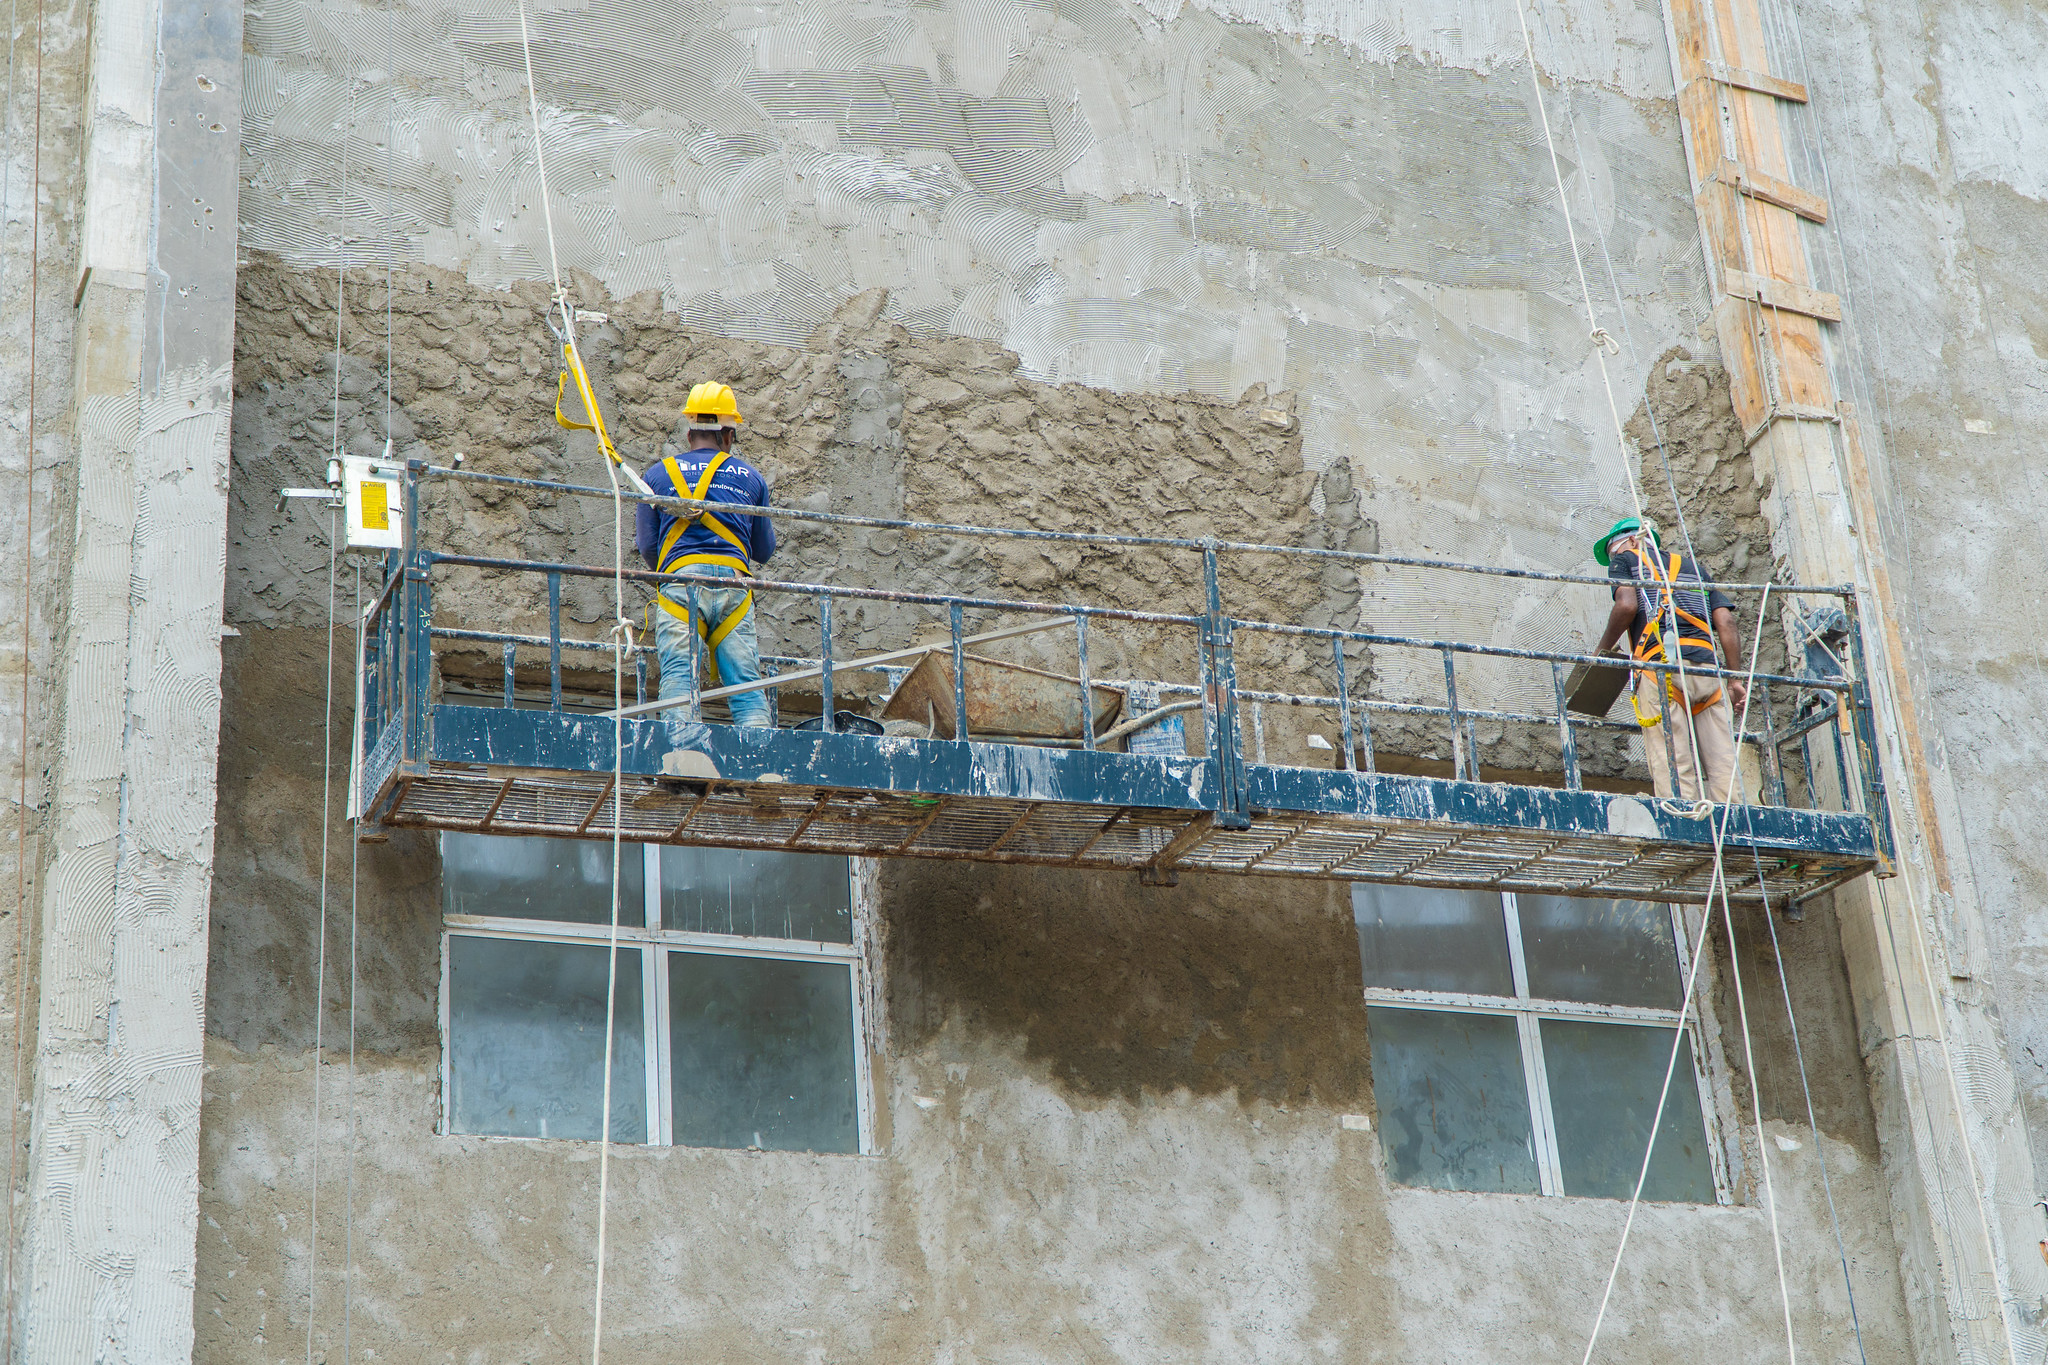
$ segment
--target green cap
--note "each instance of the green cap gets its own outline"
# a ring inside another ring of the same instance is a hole
[[[1597,563],[1604,567],[1610,564],[1609,544],[1616,538],[1640,531],[1646,531],[1653,541],[1657,539],[1657,527],[1654,521],[1646,522],[1639,518],[1631,516],[1619,519],[1594,545],[1593,554]]]

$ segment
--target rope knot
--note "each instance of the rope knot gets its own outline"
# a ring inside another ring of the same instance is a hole
[[[1590,339],[1593,344],[1610,356],[1619,356],[1621,348],[1619,344],[1605,328],[1595,326],[1590,333]]]

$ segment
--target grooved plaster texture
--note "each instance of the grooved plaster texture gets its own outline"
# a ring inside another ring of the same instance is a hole
[[[234,174],[219,149],[234,145],[239,101],[239,10],[173,0],[162,6],[144,0],[94,11],[90,122],[78,156],[85,228],[73,323],[76,359],[67,398],[79,472],[66,523],[73,568],[55,672],[59,681],[44,884],[32,1127],[15,1283],[21,1360],[159,1362],[190,1358],[208,892],[211,881],[232,340]]]
[[[32,1128],[19,1106],[13,1062],[17,1040],[28,1057],[35,1049],[35,937],[55,725],[61,697],[56,661],[66,610],[69,563],[69,508],[75,471],[66,400],[72,357],[71,299],[80,247],[78,109],[83,103],[85,29],[83,8],[59,4],[45,11],[44,52],[43,205],[33,212],[35,30],[23,23],[6,38],[13,79],[0,102],[7,135],[0,156],[5,216],[0,218],[0,566],[0,741],[0,1047],[9,1059],[0,1069],[0,1099],[17,1118],[8,1125],[15,1143],[16,1195]],[[29,480],[31,233],[42,249],[34,320],[36,415],[33,487]]]
[[[1628,504],[1622,460],[1591,348],[1511,7],[1406,3],[1307,11],[1268,26],[1191,6],[1154,9],[1102,0],[812,8],[698,5],[655,13],[630,0],[533,11],[534,57],[561,260],[618,299],[650,291],[689,328],[784,346],[801,345],[849,296],[888,289],[885,317],[919,338],[976,337],[1016,353],[1020,378],[1236,400],[1255,384],[1298,394],[1307,469],[1349,461],[1364,507],[1390,545],[1537,568],[1583,567],[1591,539]],[[491,289],[547,277],[548,263],[514,13],[436,3],[382,11],[340,0],[286,0],[250,17],[243,243],[299,267],[333,266],[344,230],[353,262],[438,265]],[[1654,5],[1546,6],[1535,20],[1561,156],[1605,324],[1628,343],[1614,367],[1624,417],[1657,353],[1693,334],[1706,300]],[[1381,627],[1545,646],[1584,635],[1585,595],[1407,577],[1370,584],[1367,611]],[[1386,684],[1433,696],[1441,669],[1422,657],[1381,661]],[[1549,702],[1548,677],[1501,675],[1486,682],[1525,703]],[[546,362],[492,338],[492,360],[535,374]]]

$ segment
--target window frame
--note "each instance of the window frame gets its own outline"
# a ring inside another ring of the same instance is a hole
[[[839,961],[847,965],[858,1141],[854,1152],[792,1152],[786,1154],[810,1157],[871,1156],[878,1151],[873,1079],[872,989],[867,951],[875,878],[863,875],[862,859],[846,858],[853,941],[843,943],[666,929],[661,922],[660,843],[638,844],[643,860],[643,906],[637,922],[622,902],[616,940],[619,951],[637,950],[641,971],[648,1131],[632,1139],[613,1133],[613,1142],[667,1148],[674,1143],[668,956],[671,952],[800,962]],[[587,1140],[453,1132],[449,1109],[452,1091],[451,940],[462,937],[604,947],[612,937],[609,923],[586,924],[521,917],[451,914],[441,915],[439,1135],[505,1141]],[[754,1151],[750,1148],[700,1148],[707,1151]]]
[[[1516,1020],[1541,1197],[1576,1197],[1565,1194],[1540,1024],[1543,1018],[1666,1028],[1677,1026],[1686,1030],[1717,1205],[1733,1204],[1733,1186],[1719,1112],[1720,1091],[1714,1082],[1713,1050],[1707,1035],[1712,1016],[1700,1006],[1705,991],[1697,987],[1683,1010],[1542,999],[1530,995],[1518,896],[1505,890],[1498,894],[1508,945],[1513,996],[1366,986],[1362,992],[1367,1006],[1508,1017]],[[1667,904],[1680,979],[1685,981],[1690,965],[1691,938],[1684,908]],[[1711,960],[1701,964],[1702,985],[1710,977]]]

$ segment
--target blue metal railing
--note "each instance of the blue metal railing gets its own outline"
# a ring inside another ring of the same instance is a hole
[[[1614,657],[1234,618],[1225,609],[1221,563],[1224,556],[1276,555],[1545,582],[1612,586],[1612,579],[1414,557],[1213,540],[992,528],[763,508],[777,519],[937,535],[1185,552],[1200,557],[1203,608],[1191,614],[749,577],[740,581],[757,595],[809,598],[818,614],[819,659],[765,659],[817,670],[824,727],[831,730],[835,713],[833,617],[834,602],[883,602],[943,612],[951,658],[957,740],[968,740],[965,612],[1006,613],[1073,620],[1082,721],[1078,748],[1096,748],[1089,655],[1090,627],[1122,622],[1187,632],[1194,645],[1195,683],[1159,683],[1160,690],[1199,698],[1204,756],[1215,763],[1220,786],[1214,817],[1219,828],[1244,828],[1250,815],[1241,703],[1317,708],[1331,713],[1343,744],[1333,763],[1344,770],[1376,770],[1373,716],[1420,716],[1446,725],[1455,778],[1481,780],[1476,724],[1526,725],[1555,731],[1564,787],[1583,790],[1580,736],[1588,732],[1635,733],[1635,723],[1574,715],[1566,703],[1565,668],[1578,664],[1615,665]],[[393,770],[426,771],[435,640],[499,645],[503,666],[503,705],[513,707],[517,651],[547,650],[549,708],[564,708],[563,651],[612,653],[611,641],[565,638],[561,624],[564,578],[611,579],[615,570],[592,565],[436,551],[425,542],[423,498],[430,482],[467,482],[612,501],[612,490],[436,467],[414,460],[405,466],[402,513],[406,547],[385,554],[386,581],[365,619],[362,750]],[[1809,791],[1831,786],[1843,809],[1871,817],[1880,849],[1891,852],[1885,789],[1878,761],[1853,588],[1835,586],[1718,584],[1727,593],[1837,599],[1847,624],[1846,674],[1836,678],[1736,672],[1693,665],[1635,664],[1651,672],[1748,680],[1759,689],[1751,708],[1763,727],[1739,737],[1760,753],[1765,804],[1787,805],[1783,755],[1796,744]],[[543,576],[549,621],[545,636],[434,625],[433,586],[438,565]],[[1325,694],[1244,687],[1238,677],[1240,634],[1317,641],[1328,651],[1335,688]],[[1434,652],[1443,662],[1444,705],[1355,694],[1346,646]],[[1476,659],[1520,660],[1548,667],[1554,706],[1548,712],[1475,705],[1460,696],[1458,663]],[[626,569],[619,576],[649,591],[668,583],[734,584],[732,578]],[[1823,726],[1835,744],[1834,783],[1815,783],[1810,743]],[[629,646],[636,705],[647,703],[647,645]],[[1800,715],[1788,728],[1777,725],[1772,690],[1792,689]],[[627,493],[625,499],[685,511],[702,510],[702,502]]]

